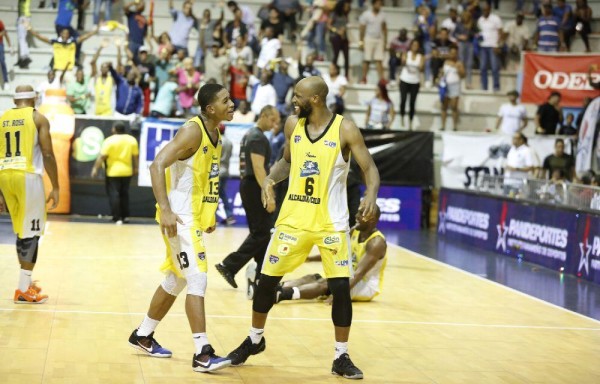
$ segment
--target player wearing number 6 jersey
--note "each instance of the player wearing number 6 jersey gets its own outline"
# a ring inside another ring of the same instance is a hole
[[[15,304],[38,304],[47,301],[48,296],[40,294],[41,288],[32,282],[31,275],[37,259],[39,237],[43,234],[46,220],[46,203],[42,176],[44,167],[49,175],[52,187],[47,201],[53,200],[50,209],[56,208],[59,198],[59,190],[56,161],[53,152],[48,119],[34,109],[36,94],[31,86],[18,86],[15,91],[14,100],[16,107],[5,112],[0,118],[0,212],[8,210],[10,214],[14,231],[17,235],[16,248],[21,269],[18,287],[15,292],[14,299]]]
[[[262,271],[253,301],[252,326],[249,337],[237,348],[229,354],[233,365],[242,365],[249,356],[262,352],[266,345],[263,333],[268,313],[274,304],[276,289],[284,274],[292,271],[304,262],[313,246],[319,247],[329,289],[333,296],[332,318],[335,328],[336,345],[332,373],[351,379],[360,379],[364,375],[351,361],[347,352],[352,313],[349,278],[353,274],[348,235],[349,216],[347,206],[346,182],[351,153],[362,169],[367,189],[360,208],[367,220],[375,214],[376,200],[379,184],[379,174],[357,127],[352,122],[330,112],[325,103],[329,88],[320,77],[313,76],[303,79],[295,86],[292,100],[297,116],[291,116],[285,123],[285,141],[283,158],[271,168],[271,172],[263,183],[263,202],[269,213],[275,209],[273,185],[289,177],[289,185],[270,244],[265,255]]]
[[[230,121],[233,117],[234,106],[227,90],[220,84],[207,84],[200,89],[198,99],[202,113],[183,125],[172,140],[157,155],[150,168],[153,191],[157,201],[157,219],[167,247],[167,256],[161,270],[166,273],[166,278],[157,289],[151,302],[149,310],[139,328],[133,331],[129,339],[130,345],[154,357],[171,357],[171,352],[158,344],[153,336],[156,327],[166,314],[183,288],[187,285],[187,291],[185,307],[196,350],[192,362],[193,371],[208,372],[230,366],[231,360],[216,355],[207,338],[204,305],[204,299],[207,282],[207,263],[202,232],[210,233],[215,230],[216,214],[219,197],[219,166],[222,147],[218,127],[222,120]]]

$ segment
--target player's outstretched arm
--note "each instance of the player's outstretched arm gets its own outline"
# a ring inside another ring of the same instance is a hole
[[[169,237],[173,237],[177,235],[177,222],[183,225],[183,221],[176,215],[171,210],[166,189],[166,185],[165,170],[179,159],[186,159],[193,155],[197,150],[202,139],[202,132],[198,124],[192,122],[188,122],[181,127],[175,136],[156,156],[150,167],[151,180],[153,192],[160,210],[160,223],[161,233],[165,234]]]
[[[290,138],[298,120],[297,116],[290,116],[286,121],[284,128],[285,143],[283,149],[283,157],[271,167],[269,175],[264,180],[262,186],[262,200],[264,208],[270,213],[275,210],[275,196],[273,186],[289,177],[291,165]]]
[[[54,155],[50,133],[50,125],[48,119],[40,113],[34,110],[34,121],[38,130],[39,143],[43,158],[44,167],[51,181],[52,189],[49,194],[47,201],[48,202],[52,200],[52,204],[49,209],[52,210],[58,205],[59,199],[59,187],[57,167],[56,160]]]
[[[347,145],[363,173],[363,180],[365,181],[366,189],[363,200],[361,201],[359,209],[363,208],[363,214],[367,219],[372,217],[375,213],[375,207],[380,181],[379,173],[373,160],[364,142],[361,132],[352,121],[344,119],[341,126],[342,136],[343,142]]]
[[[384,257],[386,253],[387,245],[385,241],[382,237],[377,236],[372,239],[367,243],[366,248],[366,253],[364,257],[359,261],[357,268],[353,277],[350,281],[350,288],[352,289],[375,265],[378,261]]]

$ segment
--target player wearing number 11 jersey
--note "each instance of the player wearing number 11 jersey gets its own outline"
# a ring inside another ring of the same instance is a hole
[[[16,107],[5,112],[0,118],[0,212],[8,210],[10,214],[14,231],[17,235],[16,248],[21,269],[19,281],[14,297],[14,304],[38,304],[47,301],[48,296],[40,294],[41,288],[32,283],[31,274],[37,260],[39,237],[43,234],[46,220],[46,204],[42,175],[45,167],[53,187],[48,199],[54,201],[50,209],[55,208],[58,203],[59,190],[56,163],[51,142],[49,121],[45,117],[34,109],[36,94],[31,86],[18,86],[15,92],[14,99]]]
[[[157,219],[167,247],[167,257],[161,269],[166,274],[166,278],[157,289],[151,302],[149,310],[139,328],[133,331],[129,339],[130,346],[155,357],[171,357],[171,352],[158,344],[153,336],[156,327],[166,314],[183,288],[187,285],[187,291],[185,307],[196,350],[192,362],[193,371],[208,372],[230,366],[231,360],[216,355],[207,338],[204,305],[204,299],[207,282],[207,263],[202,232],[210,233],[215,230],[216,214],[219,197],[219,166],[222,146],[218,128],[221,121],[233,119],[234,106],[227,90],[220,84],[207,84],[200,89],[198,99],[202,113],[183,125],[172,140],[158,153],[150,168],[153,191],[157,201]]]

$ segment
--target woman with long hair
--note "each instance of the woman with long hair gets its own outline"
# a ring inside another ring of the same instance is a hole
[[[381,129],[388,130],[390,129],[395,117],[395,111],[388,94],[385,81],[381,79],[377,85],[375,97],[368,102],[366,116],[366,125],[367,129]]]
[[[441,122],[441,130],[444,131],[446,124],[447,110],[449,106],[452,111],[453,125],[453,130],[456,131],[459,117],[458,105],[461,85],[461,79],[465,77],[465,69],[463,63],[458,58],[457,47],[451,47],[450,49],[449,58],[445,60],[442,70],[442,74],[439,83],[443,87],[445,83],[446,90],[442,101]]]
[[[409,130],[412,130],[412,125],[415,112],[416,99],[419,91],[421,79],[421,73],[423,72],[425,64],[425,58],[421,51],[421,47],[419,41],[415,39],[411,42],[409,51],[402,55],[401,60],[402,70],[400,76],[400,106],[401,126],[404,127],[404,120],[406,108],[406,101],[410,95],[409,114]]]
[[[348,0],[339,0],[336,5],[328,21],[327,27],[330,33],[330,40],[333,50],[333,58],[332,62],[337,65],[340,52],[342,52],[344,56],[344,73],[347,79],[349,76],[349,44],[346,26],[349,21],[349,15],[351,8],[351,2]]]

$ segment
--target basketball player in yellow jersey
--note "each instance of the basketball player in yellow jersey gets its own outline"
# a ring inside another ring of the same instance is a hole
[[[193,118],[181,127],[173,139],[157,155],[150,168],[152,187],[157,203],[157,219],[167,247],[167,257],[161,269],[166,274],[166,278],[157,289],[151,302],[149,310],[139,328],[133,331],[129,339],[130,345],[154,357],[171,357],[172,353],[158,344],[153,336],[155,329],[173,304],[177,296],[187,284],[186,311],[196,349],[192,363],[193,370],[199,372],[209,372],[229,366],[231,361],[216,355],[207,338],[204,305],[204,297],[207,284],[207,263],[202,232],[210,233],[214,231],[219,197],[219,168],[222,146],[218,128],[221,121],[233,119],[234,105],[226,88],[218,84],[206,84],[199,91],[198,100],[202,114]]]
[[[51,210],[57,206],[59,199],[59,190],[56,161],[54,156],[50,134],[50,126],[47,118],[34,109],[36,94],[31,86],[18,86],[15,91],[14,100],[16,107],[5,112],[0,118],[0,212],[8,210],[10,214],[14,231],[17,235],[16,248],[21,269],[19,281],[14,297],[14,304],[38,304],[47,301],[48,296],[40,294],[41,288],[32,282],[31,275],[37,259],[39,237],[43,234],[46,220],[46,202],[52,201]],[[46,201],[42,176],[44,167],[50,179],[52,189]]]
[[[289,177],[289,185],[264,262],[253,302],[252,325],[249,335],[242,344],[228,355],[232,360],[232,365],[242,365],[249,356],[264,351],[266,344],[263,334],[268,314],[274,303],[276,290],[284,274],[292,271],[304,262],[314,244],[319,247],[329,289],[333,296],[332,318],[335,328],[336,345],[332,373],[351,379],[360,379],[364,375],[351,361],[347,352],[352,313],[349,278],[352,274],[348,233],[348,218],[346,180],[349,168],[350,156],[354,156],[362,170],[367,189],[360,208],[367,221],[375,214],[376,200],[379,184],[379,174],[360,133],[354,123],[330,112],[325,103],[329,88],[320,77],[313,76],[303,79],[295,86],[292,100],[297,116],[289,117],[284,127],[285,141],[283,158],[272,167],[270,174],[263,183],[263,203],[270,213],[275,209],[273,185]]]
[[[360,209],[356,215],[356,225],[351,231],[352,266],[355,271],[354,275],[350,280],[351,297],[352,301],[370,301],[381,292],[385,267],[387,263],[386,253],[387,247],[384,235],[376,228],[380,214],[378,206],[375,215],[369,220],[365,220]],[[312,299],[329,295],[327,281],[314,275],[307,275],[297,280],[285,282],[278,288],[276,302],[285,300]]]

